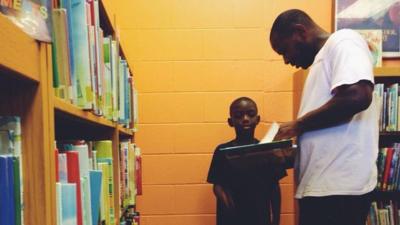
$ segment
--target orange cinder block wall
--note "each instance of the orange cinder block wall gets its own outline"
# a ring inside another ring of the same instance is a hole
[[[299,8],[306,11],[327,30],[331,30],[332,12],[332,0],[304,0],[300,1],[284,0],[119,0],[110,4],[116,15],[115,23],[119,30],[121,41],[130,64],[133,68],[136,85],[139,92],[139,132],[134,136],[143,153],[143,196],[138,197],[137,205],[142,217],[142,225],[215,225],[215,200],[211,186],[205,182],[212,154],[216,145],[231,140],[234,136],[234,132],[226,123],[229,105],[232,100],[241,96],[249,96],[257,102],[262,120],[255,135],[260,139],[267,129],[271,121],[285,122],[293,119],[293,74],[295,70],[285,65],[280,57],[273,52],[269,44],[269,32],[273,20],[281,11],[292,8]],[[281,181],[282,197],[282,225],[295,225],[293,173],[289,170],[289,176]]]

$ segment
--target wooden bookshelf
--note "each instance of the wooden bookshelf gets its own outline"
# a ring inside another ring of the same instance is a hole
[[[0,50],[0,71],[2,76],[10,75],[10,73],[14,73],[13,78],[23,78],[37,82],[41,81],[40,80],[40,46],[37,42],[22,31],[16,26],[7,18],[0,13]]]
[[[38,42],[26,34],[4,16],[0,14],[0,75],[0,115],[12,115],[21,117],[22,143],[24,195],[24,224],[29,225],[56,225],[56,176],[55,171],[54,140],[80,139],[89,140],[112,140],[114,162],[113,167],[115,198],[114,206],[115,212],[115,224],[119,225],[120,212],[119,173],[119,139],[134,139],[134,132],[114,122],[108,120],[103,117],[95,115],[91,112],[83,110],[72,104],[54,96],[52,66],[52,54],[50,44]],[[102,21],[106,24],[106,33],[114,34],[113,22],[115,16],[108,16],[103,1],[99,1]]]
[[[400,76],[400,66],[398,67],[380,67],[374,68],[374,71],[375,77],[391,77]]]
[[[100,125],[108,127],[115,127],[114,123],[106,119],[106,118],[95,115],[90,111],[85,111],[74,105],[64,100],[57,97],[54,97],[54,105],[55,109],[58,114],[63,114],[68,115],[73,119],[79,120],[83,122],[87,122],[91,123],[95,125]]]

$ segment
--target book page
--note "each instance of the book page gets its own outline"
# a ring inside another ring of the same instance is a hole
[[[278,123],[277,122],[273,122],[270,127],[267,133],[266,134],[259,143],[265,143],[272,142],[274,139],[279,130],[279,126],[280,127]]]

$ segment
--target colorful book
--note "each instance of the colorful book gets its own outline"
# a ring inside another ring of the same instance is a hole
[[[82,225],[83,223],[82,207],[81,180],[80,176],[79,157],[79,152],[75,151],[68,151],[66,152],[67,158],[68,180],[69,183],[76,184],[76,193],[77,213],[77,225]]]
[[[13,161],[12,156],[8,155],[9,156],[0,155],[0,225],[16,225],[15,216],[14,183],[14,172]]]
[[[102,181],[102,171],[98,170],[92,170],[90,171],[91,197],[91,204],[92,220],[93,224],[99,224],[100,202],[101,197]]]
[[[78,208],[76,192],[78,188],[76,184],[74,183],[62,183],[61,186],[61,224],[64,225],[75,225],[79,224],[78,221]]]

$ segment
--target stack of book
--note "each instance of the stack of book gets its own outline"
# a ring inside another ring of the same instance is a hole
[[[390,201],[386,201],[372,202],[370,210],[370,213],[367,220],[367,225],[395,225],[399,224],[400,219],[400,215],[398,206],[398,202],[395,202],[391,200]]]
[[[119,41],[110,35],[105,36],[100,26],[99,11],[99,0],[60,0],[52,12],[53,20],[53,72],[54,80],[53,84],[56,96],[74,104],[83,109],[93,111],[96,115],[103,116],[112,121],[118,122],[128,128],[135,128],[137,121],[137,98],[131,73],[126,60],[122,59],[120,55],[120,50]]]
[[[383,191],[400,191],[400,162],[399,158],[400,154],[400,143],[394,143],[393,147],[380,148],[377,161],[378,169],[378,181],[376,189]]]
[[[127,140],[120,143],[121,178],[120,187],[114,187],[112,147],[112,141],[108,140],[89,142],[81,140],[73,141],[57,141],[56,158],[57,196],[57,220],[59,225],[99,225],[97,224],[111,225],[115,224],[116,218],[116,210],[121,210],[125,216],[135,208],[136,196],[138,188],[137,181],[139,169],[137,162],[140,155],[140,150]],[[115,188],[120,188],[121,195],[120,204],[121,208],[114,208]]]
[[[376,83],[374,90],[374,95],[378,103],[380,111],[379,126],[380,131],[387,132],[400,131],[400,124],[398,119],[400,115],[399,106],[399,84],[397,83],[391,84],[386,86],[382,83]]]
[[[23,178],[22,159],[21,136],[21,122],[19,117],[13,116],[0,116],[0,224],[9,225],[24,225],[23,216],[24,205],[23,200]]]

